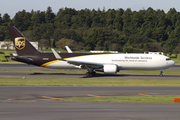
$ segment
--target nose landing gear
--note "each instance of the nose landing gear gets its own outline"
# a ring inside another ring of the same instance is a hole
[[[163,76],[163,71],[165,70],[160,70],[160,72],[159,76]]]

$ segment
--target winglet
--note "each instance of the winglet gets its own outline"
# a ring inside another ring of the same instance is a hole
[[[63,60],[63,59],[52,47],[51,49],[54,55],[57,60]]]
[[[69,53],[73,53],[71,49],[67,46],[65,46],[68,52]]]

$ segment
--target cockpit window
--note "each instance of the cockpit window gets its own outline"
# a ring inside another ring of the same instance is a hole
[[[171,60],[171,58],[166,58],[166,62],[167,61]]]

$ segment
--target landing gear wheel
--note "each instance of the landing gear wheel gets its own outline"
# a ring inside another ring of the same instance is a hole
[[[162,77],[164,75],[162,74],[158,75]]]
[[[163,71],[160,71],[160,75],[158,76],[163,76]]]
[[[91,72],[92,76],[96,76],[96,72],[92,72],[92,74]]]
[[[91,77],[92,76],[96,76],[96,72],[88,72],[87,71],[86,76]]]
[[[90,72],[88,72],[87,71],[86,76],[91,76]]]

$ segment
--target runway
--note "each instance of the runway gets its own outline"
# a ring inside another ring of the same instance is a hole
[[[92,77],[88,77],[84,74],[78,74],[62,73],[32,73],[34,72],[30,73],[26,73],[12,72],[1,72],[0,75],[0,77],[15,77],[24,78],[22,77],[31,78],[101,78],[108,79],[106,78],[115,79],[151,79],[168,80],[180,80],[180,75],[165,75],[161,77],[162,76],[156,75],[141,75],[125,74],[108,75],[101,74],[97,74],[97,75]]]
[[[47,98],[64,98],[79,97],[83,97],[102,96],[100,97],[109,96],[138,96],[142,94],[147,95],[155,96],[166,95],[180,95],[180,87],[131,87],[108,87],[82,86],[1,86],[0,89],[1,93],[0,94],[0,100],[28,100],[32,101],[31,100],[37,101],[46,99],[46,98],[41,96],[48,96]]]
[[[75,86],[69,87],[71,86],[0,86],[0,120],[30,120],[34,119],[43,120],[67,120],[71,119],[76,120],[97,120],[148,120],[152,120],[156,119],[161,120],[167,119],[168,120],[175,120],[179,119],[180,115],[180,104],[175,103],[173,104],[161,104],[155,103],[156,104],[147,103],[110,103],[88,102],[67,102],[57,101],[57,99],[64,99],[76,97],[94,97],[127,96],[142,96],[146,95],[151,96],[180,95],[180,87],[103,87]],[[88,78],[83,74],[78,74],[56,73],[37,73],[31,72],[27,73],[11,72],[1,72],[0,77],[14,77],[45,78]],[[125,74],[109,75],[99,74],[95,77],[98,78],[127,79],[149,79],[176,80],[180,80],[180,75],[165,75],[161,77],[157,75],[131,75]],[[12,64],[4,64],[0,63],[0,70],[48,70],[44,68],[18,63],[19,64],[10,63]],[[177,65],[167,70],[180,70],[180,65]]]
[[[122,103],[82,103],[76,102],[78,103],[56,102],[48,102],[44,101],[42,102],[18,102],[4,103],[1,105],[0,112],[1,120],[179,120],[180,114],[179,105],[175,104],[144,104]]]
[[[30,120],[34,119],[43,120],[58,120],[62,119],[85,120],[83,119],[90,120],[94,119],[103,120],[117,120],[121,119],[126,120],[152,120],[156,119],[161,120],[167,119],[175,120],[179,119],[180,115],[180,104],[157,104],[135,103],[110,103],[88,102],[62,102],[55,100],[58,98],[65,99],[69,97],[86,97],[104,96],[129,96],[152,95],[179,95],[180,87],[78,87],[66,87],[68,86],[60,87],[53,87],[23,86],[0,86],[0,116],[1,120],[25,120],[23,119]]]
[[[86,77],[85,73],[83,74],[78,74],[60,73],[43,73],[31,72],[27,73],[11,72],[1,72],[0,75],[0,77],[18,77],[23,78],[21,77],[32,78],[90,78],[92,77]],[[97,74],[98,75],[92,78],[105,78],[120,79],[154,79],[171,80],[180,80],[180,75],[165,75],[162,77],[161,78],[158,74],[160,73],[157,73],[157,75],[137,75],[125,74],[121,74],[121,71],[120,74],[111,75]],[[31,65],[24,64],[20,63],[0,63],[0,70],[34,70],[56,70],[54,69],[49,69],[35,66]],[[180,65],[176,65],[172,67],[166,70],[174,70],[172,71],[180,70]],[[77,70],[79,70],[78,68]]]

